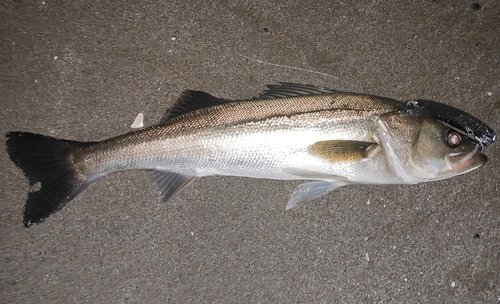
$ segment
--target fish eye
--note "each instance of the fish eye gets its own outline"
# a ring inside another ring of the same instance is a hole
[[[460,145],[461,141],[461,135],[458,133],[454,131],[450,131],[447,135],[447,143],[450,147],[454,148]]]

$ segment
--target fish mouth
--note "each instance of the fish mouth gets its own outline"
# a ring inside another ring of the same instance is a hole
[[[457,172],[457,174],[463,174],[474,170],[484,165],[487,161],[487,156],[481,153],[483,149],[483,145],[478,143],[471,152],[467,153],[460,153],[456,154],[454,153],[447,156],[446,159],[451,170]]]
[[[481,153],[478,153],[474,159],[468,165],[466,169],[459,173],[462,174],[463,174],[474,170],[484,165],[487,161],[487,156]]]

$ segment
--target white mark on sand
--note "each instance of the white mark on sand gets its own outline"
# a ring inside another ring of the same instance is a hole
[[[131,128],[142,128],[144,126],[144,122],[143,124],[144,117],[143,113],[139,113],[136,117],[132,125],[131,124]]]

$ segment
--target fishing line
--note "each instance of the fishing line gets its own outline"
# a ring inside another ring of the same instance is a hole
[[[258,62],[259,63],[274,66],[279,67],[296,70],[312,73],[313,73],[329,77],[336,79],[338,79],[338,77],[325,73],[313,70],[296,67],[284,65],[268,62],[261,60],[253,58],[237,53],[234,53],[237,55],[246,59]]]

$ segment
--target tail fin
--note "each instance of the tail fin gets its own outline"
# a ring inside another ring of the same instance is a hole
[[[75,174],[70,159],[71,154],[76,148],[87,147],[93,143],[88,143],[64,140],[59,140],[54,138],[32,133],[16,132],[10,132],[6,134],[6,140],[7,150],[11,159],[18,167],[22,169],[31,186],[23,213],[24,216],[23,221],[26,227],[42,221],[51,214],[59,210],[64,206],[89,184],[85,181],[79,180]]]

